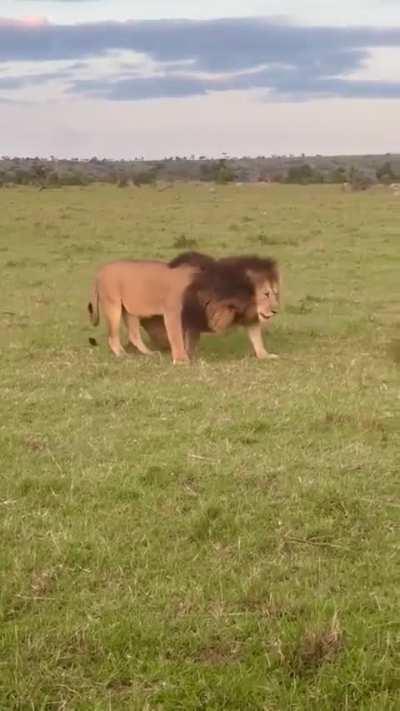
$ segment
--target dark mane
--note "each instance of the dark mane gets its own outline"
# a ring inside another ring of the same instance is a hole
[[[194,251],[189,251],[178,255],[168,263],[170,268],[176,268],[184,264],[196,266],[202,270],[206,270],[218,263],[219,265],[232,268],[236,271],[247,272],[253,272],[254,274],[267,275],[277,279],[279,272],[278,262],[272,257],[263,258],[256,255],[242,255],[226,257],[215,259],[208,255]]]
[[[218,303],[224,302],[225,307],[231,308],[235,313],[234,321],[239,320],[249,306],[255,299],[255,287],[248,275],[240,268],[234,264],[223,264],[219,261],[209,259],[206,267],[195,276],[190,286],[186,289],[182,316],[184,327],[204,331],[210,331],[207,314],[207,307],[211,304],[219,305]]]
[[[244,255],[242,256],[225,257],[218,260],[221,264],[234,267],[240,270],[254,272],[252,273],[266,274],[272,277],[278,277],[278,262],[272,257],[263,258],[253,255]]]
[[[201,332],[210,331],[208,309],[218,309],[219,304],[225,308],[232,309],[232,323],[240,323],[249,308],[255,304],[256,284],[259,278],[279,281],[279,269],[276,260],[272,258],[263,258],[253,255],[234,256],[215,259],[205,254],[193,250],[179,254],[168,265],[172,270],[184,264],[198,267],[199,271],[185,292],[184,302],[182,315],[184,328]]]
[[[168,266],[171,268],[176,268],[184,264],[193,266],[198,267],[202,270],[206,269],[214,264],[215,260],[211,257],[207,255],[194,251],[187,251],[189,252],[182,253],[178,255],[172,260],[169,262]]]

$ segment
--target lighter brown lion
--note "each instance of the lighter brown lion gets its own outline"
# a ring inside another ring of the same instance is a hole
[[[187,362],[189,358],[185,347],[182,323],[182,310],[184,294],[198,270],[194,265],[185,264],[176,269],[171,269],[167,264],[156,261],[142,261],[124,260],[106,264],[97,272],[92,290],[91,300],[88,306],[89,315],[93,325],[98,325],[101,311],[107,323],[109,348],[117,356],[121,356],[125,352],[121,344],[119,333],[122,316],[128,331],[130,342],[142,353],[148,355],[152,353],[143,342],[140,331],[140,319],[158,316],[163,324],[174,363]]]

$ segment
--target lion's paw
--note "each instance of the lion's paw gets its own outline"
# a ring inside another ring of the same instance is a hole
[[[258,360],[274,360],[279,359],[279,356],[278,355],[273,353],[269,353],[265,351],[265,352],[260,353],[256,356]]]

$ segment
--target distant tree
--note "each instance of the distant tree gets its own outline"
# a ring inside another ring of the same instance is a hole
[[[298,165],[294,165],[289,168],[286,180],[287,183],[300,184],[306,184],[324,182],[322,174],[318,171],[313,170],[313,168],[309,164],[305,163]]]
[[[364,191],[371,187],[373,183],[372,178],[367,174],[360,171],[353,166],[351,167],[350,174],[350,178],[349,182],[352,191]]]
[[[90,181],[90,179],[82,173],[77,170],[67,170],[60,173],[59,178],[60,184],[67,186],[83,186],[87,185]]]
[[[222,158],[218,163],[216,167],[215,181],[219,184],[226,184],[235,181],[235,174],[231,167],[227,165],[226,160]]]
[[[376,170],[376,176],[378,181],[384,183],[388,184],[393,182],[397,179],[392,167],[390,161],[386,161],[383,165]]]
[[[200,167],[200,171],[199,176],[201,181],[205,181],[206,182],[215,180],[215,165],[211,162],[204,162]]]
[[[40,186],[44,185],[46,183],[49,170],[48,166],[44,164],[37,159],[36,158],[31,167],[32,182]]]
[[[269,182],[271,181],[271,177],[268,170],[265,168],[261,168],[258,174],[257,178],[257,182]]]
[[[128,178],[126,174],[121,174],[118,179],[118,180],[117,184],[119,188],[124,188],[128,186],[129,182]]]
[[[12,170],[8,171],[7,175],[9,183],[13,183],[17,185],[28,185],[32,183],[37,183],[36,177],[29,169],[17,166]]]
[[[153,185],[156,183],[158,174],[158,168],[153,168],[146,170],[141,171],[137,171],[133,177],[133,182],[136,187],[140,187],[143,185]]]
[[[327,181],[331,183],[338,183],[340,184],[346,182],[346,171],[345,167],[341,166],[339,166],[333,170],[327,177]]]
[[[54,171],[49,172],[47,176],[47,185],[50,187],[60,187],[60,180],[57,171],[53,170]]]
[[[284,182],[284,175],[281,173],[275,173],[271,175],[271,182],[281,183]]]

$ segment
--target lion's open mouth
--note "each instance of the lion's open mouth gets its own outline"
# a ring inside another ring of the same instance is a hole
[[[262,320],[266,321],[272,318],[273,314],[267,314],[260,312],[258,314],[260,320]]]

